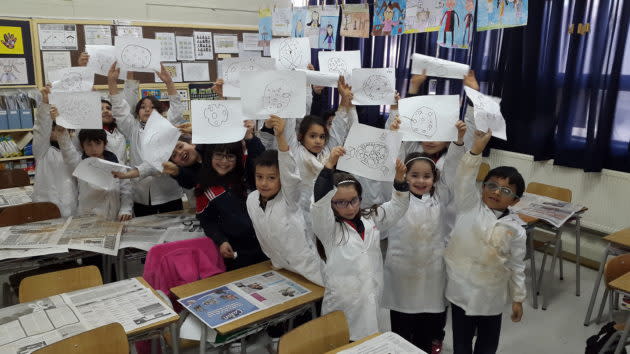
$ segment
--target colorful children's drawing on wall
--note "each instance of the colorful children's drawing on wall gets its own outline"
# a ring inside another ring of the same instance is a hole
[[[338,31],[339,12],[338,8],[334,7],[333,9],[323,9],[320,23],[319,48],[326,49],[334,50],[336,47],[336,39]]]
[[[340,35],[348,37],[368,38],[369,36],[370,23],[369,12],[369,8],[367,4],[347,4],[342,6],[342,18],[340,31]]]
[[[310,43],[311,48],[319,48],[319,42],[321,23],[321,14],[322,8],[319,6],[309,6],[307,11],[306,24],[304,31],[304,36],[308,38]]]
[[[527,25],[528,9],[528,0],[484,0],[486,6],[480,7],[477,17],[477,31],[483,31],[493,29],[522,26]]]
[[[0,54],[24,54],[22,31],[21,27],[7,26],[0,26]]]
[[[271,8],[259,9],[259,39],[258,46],[262,47],[269,46],[270,41],[272,37],[272,17]]]
[[[470,43],[472,35],[472,29],[474,21],[474,10],[475,6],[473,0],[466,0],[466,5],[465,5],[467,13],[466,14],[463,21],[464,25],[464,33],[462,37],[462,43]]]
[[[407,0],[407,5],[404,24],[405,29],[404,33],[413,33],[438,31],[440,28],[440,20],[444,6],[444,0]]]
[[[440,30],[438,36],[438,44],[444,47],[468,49],[471,38],[474,20],[475,4],[475,0],[446,0],[444,9],[440,19]]]
[[[374,4],[374,15],[372,35],[377,36],[398,35],[404,33],[404,24],[406,8],[406,0],[377,0]]]
[[[305,36],[305,30],[307,14],[307,9],[304,7],[300,8],[294,8],[293,11],[291,26],[291,36],[297,38],[301,38]]]

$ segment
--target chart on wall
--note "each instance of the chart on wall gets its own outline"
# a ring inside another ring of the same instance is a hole
[[[39,24],[38,29],[40,48],[42,50],[77,50],[77,34],[76,25],[72,24]]]
[[[528,13],[528,0],[481,0],[477,3],[479,7],[477,12],[478,16],[477,23],[477,30],[480,31],[502,28],[521,26],[527,25]]]

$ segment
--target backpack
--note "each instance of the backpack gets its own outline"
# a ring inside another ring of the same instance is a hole
[[[617,331],[614,327],[615,321],[608,323],[602,327],[598,334],[592,336],[587,339],[586,344],[585,354],[598,354],[607,342]],[[618,336],[611,344],[603,354],[613,353],[619,341],[620,337]],[[620,353],[627,354],[625,347]]]

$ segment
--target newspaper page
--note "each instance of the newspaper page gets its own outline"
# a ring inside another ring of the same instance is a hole
[[[45,248],[58,245],[61,236],[72,218],[65,219],[54,219],[25,224],[12,226],[3,230],[0,236],[0,248]]]
[[[167,228],[163,227],[137,226],[127,224],[123,228],[122,234],[120,240],[120,249],[129,248],[134,248],[146,251],[148,252],[151,247],[164,242],[164,238]]]
[[[47,248],[21,249],[0,249],[0,261],[8,259],[19,258],[24,258],[40,256],[48,255],[53,254],[65,253],[69,252],[68,248],[60,247],[51,247]]]
[[[26,354],[63,339],[91,329],[83,317],[74,307],[67,303],[64,297],[57,295],[51,297],[0,309],[0,353],[13,353]]]
[[[349,349],[339,351],[339,354],[380,354],[384,353],[393,354],[426,354],[426,352],[418,348],[397,334],[390,332],[386,332],[382,334],[364,342]]]
[[[234,283],[238,288],[263,304],[268,308],[285,302],[297,297],[310,293],[310,291],[287,278],[274,271],[270,271],[241,280]]]
[[[524,194],[518,203],[510,208],[513,212],[523,214],[549,222],[552,225],[556,227],[560,227],[576,213],[582,210],[584,206],[569,203],[547,197],[529,193],[524,193]]]
[[[90,216],[74,217],[62,234],[57,245],[69,248],[90,251],[114,256],[117,255],[123,226],[120,222],[106,221],[97,216],[92,215]]]
[[[93,328],[115,322],[121,323],[127,333],[140,328],[176,316],[176,313],[148,288],[141,284],[137,279],[133,278],[87,289],[67,293],[62,295],[68,303],[72,304]]]
[[[24,204],[32,202],[33,186],[25,186],[23,187],[19,187],[2,189],[2,191],[0,194],[0,208],[3,207]]]
[[[166,228],[179,226],[182,225],[191,225],[196,219],[195,214],[183,213],[173,213],[157,214],[135,218],[125,223],[128,225],[137,226],[163,227]]]

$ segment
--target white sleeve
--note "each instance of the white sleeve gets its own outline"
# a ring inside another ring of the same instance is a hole
[[[334,232],[336,223],[334,214],[331,206],[331,202],[337,190],[335,187],[333,190],[329,191],[326,195],[319,200],[311,204],[311,213],[312,229],[314,233],[324,245],[332,246],[335,241],[335,237]]]
[[[58,141],[62,155],[64,161],[73,172],[82,159],[81,156],[81,152],[77,150],[73,143],[71,142],[69,134],[67,130],[63,130],[65,131],[58,137]]]
[[[337,146],[342,146],[345,142],[347,136],[351,126],[356,123],[358,123],[358,117],[355,105],[349,108],[345,108],[341,107],[337,110],[333,119],[332,125],[328,142],[327,141],[327,146],[330,150]]]
[[[120,207],[119,211],[118,216],[127,215],[132,215],[133,204],[132,193],[132,182],[128,179],[119,179],[120,193]]]
[[[526,250],[526,234],[523,227],[517,226],[519,230],[516,236],[510,241],[510,255],[505,266],[511,271],[511,275],[509,283],[509,290],[513,302],[523,302],[526,297],[525,272],[525,261],[524,261]]]
[[[474,119],[474,108],[470,105],[466,105],[466,111],[464,117],[464,122],[466,123],[467,127],[466,133],[464,137],[464,145],[467,149],[471,148],[474,141],[474,132],[476,131],[476,127]]]
[[[297,137],[296,128],[296,119],[285,119],[285,125],[284,132],[285,138],[289,146],[290,151],[297,151],[300,144]]]
[[[299,190],[300,177],[295,160],[290,151],[285,152],[281,151],[278,151],[278,158],[280,175],[280,179],[282,192],[285,196],[287,202],[297,210],[300,197],[300,188]]]
[[[186,103],[182,100],[180,95],[178,94],[169,97],[169,109],[167,113],[167,118],[169,122],[175,126],[179,124],[185,123],[187,121],[183,118],[183,114],[187,107]]]
[[[405,214],[409,206],[410,194],[408,191],[402,192],[394,189],[392,193],[392,197],[390,201],[383,203],[377,210],[377,215],[373,216],[375,224],[379,230],[386,230],[397,223]]]
[[[130,111],[129,106],[123,94],[119,93],[110,97],[112,105],[112,116],[116,119],[116,123],[117,127],[127,140],[131,140],[134,131],[140,129],[139,123],[133,116]]]
[[[159,175],[161,172],[157,170],[151,165],[148,162],[144,161],[139,165],[134,167],[138,169],[139,173],[139,175],[138,179],[142,179],[151,176]]]
[[[455,177],[459,163],[466,151],[465,146],[459,146],[453,143],[450,143],[445,156],[444,166],[440,172],[440,185],[452,190],[454,186]]]
[[[52,120],[50,116],[50,105],[42,102],[37,108],[33,129],[33,141],[32,148],[35,160],[38,161],[43,157],[50,147],[50,138],[52,130]]]
[[[125,101],[128,103],[129,113],[133,114],[132,109],[134,109],[138,101],[138,93],[140,81],[136,80],[126,80],[124,84],[123,91]]]
[[[265,131],[259,131],[257,135],[261,142],[265,148],[265,150],[268,150],[277,149],[277,146],[275,136]]]
[[[454,185],[454,189],[455,205],[458,213],[467,210],[475,208],[480,206],[481,200],[480,192],[476,184],[476,178],[482,159],[481,155],[472,155],[469,151],[463,155],[457,168]]]

